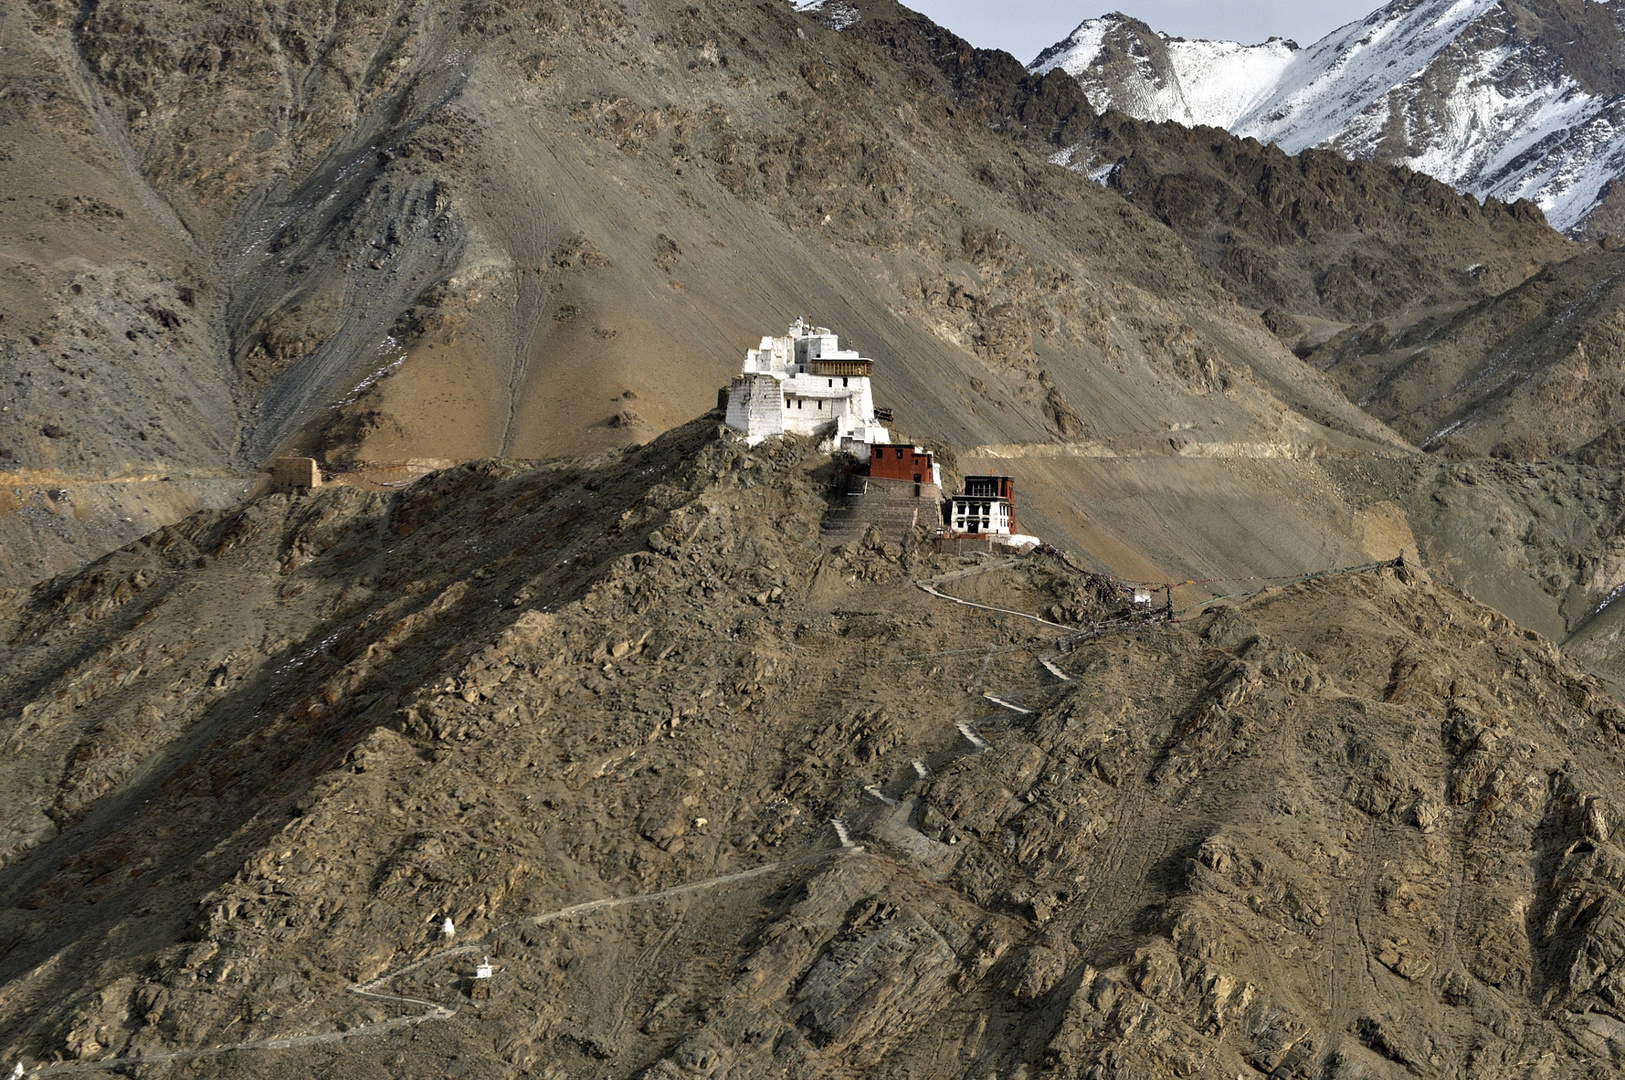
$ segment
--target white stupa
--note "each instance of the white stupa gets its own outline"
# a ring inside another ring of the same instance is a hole
[[[763,337],[759,348],[748,351],[741,371],[729,387],[726,420],[729,426],[744,433],[752,447],[770,437],[787,433],[828,437],[831,449],[852,453],[861,460],[868,460],[870,445],[890,442],[890,434],[876,414],[870,386],[874,362],[853,351],[840,349],[838,336],[826,328],[809,325],[806,319],[797,319],[784,338]]]

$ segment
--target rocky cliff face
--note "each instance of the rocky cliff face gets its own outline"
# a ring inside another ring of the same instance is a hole
[[[1547,269],[1503,295],[1462,309],[1430,312],[1417,317],[1354,327],[1307,354],[1309,362],[1327,370],[1353,399],[1421,447],[1459,457],[1493,456],[1524,461],[1560,456],[1587,444],[1620,422],[1622,301],[1618,286],[1622,265],[1618,253],[1595,252]]]
[[[1406,165],[1481,197],[1533,200],[1557,228],[1578,234],[1617,232],[1616,184],[1625,154],[1618,135],[1625,94],[1618,75],[1625,55],[1625,34],[1616,5],[1555,0],[1516,4],[1493,0],[1399,0],[1303,49],[1279,40],[1256,46],[1173,40],[1123,15],[1091,20],[1034,60],[1034,71],[1064,70],[1079,79],[1099,109],[1116,108],[1147,119],[1216,125],[1292,152],[1322,146],[1354,158]]]

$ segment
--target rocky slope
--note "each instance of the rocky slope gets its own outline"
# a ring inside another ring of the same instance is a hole
[[[1065,158],[1168,222],[1243,301],[1262,309],[1267,322],[1301,355],[1336,379],[1350,399],[1424,449],[1460,459],[1487,456],[1530,462],[1563,455],[1603,435],[1616,423],[1616,306],[1612,285],[1618,262],[1610,242],[1600,249],[1542,243],[1540,229],[1504,221],[1535,215],[1530,203],[1455,201],[1419,172],[1385,188],[1386,173],[1325,150],[1291,156],[1215,130],[1141,121],[1111,112],[1092,125],[1067,129]],[[1185,64],[1185,77],[1201,75],[1192,58],[1212,57],[1196,43],[1163,41],[1165,57],[1144,25],[1110,19],[1085,25],[1077,50],[1056,52],[1036,68],[1044,80],[1076,68],[1090,93],[1130,56],[1147,71]],[[1371,32],[1372,45],[1418,40],[1391,28]],[[1539,19],[1526,11],[1522,28],[1532,34]],[[1168,111],[1130,103],[1125,105],[1157,117]],[[1202,119],[1234,124],[1239,113]],[[1606,34],[1590,40],[1606,54]],[[1406,9],[1417,19],[1426,5]],[[1432,201],[1435,212],[1415,209]]]
[[[1034,75],[1002,51],[981,50],[893,0],[856,0],[818,9],[845,36],[867,41],[977,114],[992,128],[1107,186],[1177,232],[1200,264],[1291,343],[1308,331],[1322,337],[1340,326],[1428,306],[1486,299],[1521,283],[1547,264],[1572,258],[1580,248],[1553,233],[1533,203],[1474,200],[1421,173],[1310,150],[1294,155],[1209,127],[1143,121],[1120,110],[1097,115],[1079,86],[1059,67]]]
[[[1409,417],[1461,408],[1476,418],[1428,448],[1452,459],[1494,454],[1519,464],[1438,462],[1339,452],[1324,461],[1287,460],[1240,446],[1202,445],[1176,430],[1160,445],[1152,440],[961,447],[965,465],[1017,473],[1030,520],[1047,535],[1072,543],[1104,569],[1149,578],[1284,574],[1384,557],[1414,544],[1440,574],[1528,626],[1571,643],[1597,671],[1621,675],[1615,639],[1604,633],[1619,595],[1621,518],[1616,459],[1592,445],[1569,461],[1544,459],[1612,436],[1609,286],[1614,256],[1563,241],[1548,229],[1531,203],[1477,202],[1424,175],[1314,151],[1292,156],[1224,132],[1094,113],[1077,85],[1060,70],[1034,75],[1003,53],[979,49],[891,0],[854,0],[811,6],[830,29],[871,44],[1016,143],[1049,152],[1100,154],[1106,185],[1177,231],[1193,255],[1283,338],[1331,375],[1353,399],[1419,442],[1434,434]],[[1453,319],[1452,352],[1395,371],[1416,348],[1383,354],[1383,343],[1406,333],[1425,339]],[[1498,354],[1517,357],[1496,379],[1465,378]],[[1405,415],[1368,391],[1385,378],[1408,403]],[[1463,382],[1462,401],[1438,402],[1448,378]],[[1572,351],[1582,339],[1589,359],[1577,367]]]
[[[1611,410],[1612,252],[1576,253],[1525,207],[1477,204],[1420,175],[1095,112],[1064,71],[1037,76],[880,0],[815,5],[499,4],[246,8],[115,0],[77,7],[0,8],[9,201],[0,202],[5,370],[0,534],[40,545],[0,601],[0,1071],[159,1076],[794,1077],[1607,1077],[1625,1057],[1617,897],[1625,715],[1608,686],[1625,678],[1625,431]],[[702,411],[755,337],[810,309],[871,356],[902,435],[934,438],[954,468],[1015,474],[1023,524],[1058,545],[1021,560],[819,538],[838,464],[795,438],[749,450]],[[318,452],[353,485],[234,501],[262,455],[287,446]],[[1167,584],[1177,623],[1133,613],[1117,578]],[[203,504],[228,500],[40,583],[45,569]],[[1082,145],[1113,161],[1106,187],[1049,160]],[[1411,445],[1461,415],[1459,442]],[[1517,370],[1482,367],[1490,339]]]
[[[1625,95],[1619,74],[1625,51],[1625,27],[1616,5],[1563,0],[1510,3],[1501,0],[1398,0],[1304,48],[1277,40],[1256,46],[1172,39],[1120,14],[1089,21],[1033,61],[1034,71],[1063,70],[1078,78],[1098,108],[1119,108],[1142,118],[1221,126],[1292,152],[1322,146],[1359,159],[1406,165],[1481,197],[1534,200],[1557,228],[1578,233],[1615,234],[1620,226],[1616,179],[1625,168],[1625,145],[1618,134]]]
[[[1617,252],[1596,252],[1548,268],[1501,296],[1463,308],[1428,311],[1351,328],[1306,355],[1310,363],[1327,371],[1353,400],[1422,448],[1460,457],[1491,456],[1521,460],[1539,460],[1562,455],[1592,441],[1624,419],[1619,402],[1625,379],[1621,327],[1625,314],[1619,279],[1625,264]]]
[[[801,312],[816,311],[887,365],[909,424],[956,442],[1030,442],[1077,434],[1095,382],[1115,383],[1119,400],[1185,395],[1181,364],[1210,382],[1227,355],[1272,382],[1303,380],[1250,315],[1226,301],[1156,222],[976,125],[878,54],[778,5],[519,5],[205,8],[126,0],[84,7],[45,0],[4,11],[7,131],[17,133],[7,271],[21,281],[3,314],[9,379],[0,426],[16,506],[82,483],[124,494],[53,515],[2,513],[9,581],[26,581],[87,553],[92,536],[155,475],[236,480],[279,449],[308,449],[337,469],[387,468],[392,481],[443,462],[497,453],[539,457],[643,440],[709,406],[747,346]],[[1244,389],[1231,423],[1278,427],[1277,406]],[[1096,428],[1152,426],[1143,409],[1102,413]],[[976,385],[1005,406],[975,413]]]
[[[0,607],[8,806],[0,935],[4,1056],[43,1075],[120,1067],[148,1074],[547,1076],[1187,1076],[1608,1075],[1625,1027],[1613,989],[1620,944],[1611,910],[1625,713],[1549,642],[1412,570],[1377,569],[1264,593],[1177,626],[1124,620],[1114,591],[1045,554],[1012,565],[935,557],[922,548],[818,547],[829,464],[793,440],[752,451],[713,433],[714,417],[632,451],[543,466],[488,461],[443,473],[397,495],[338,490],[199,516]],[[1060,621],[1053,625],[941,601],[910,582],[947,571],[946,592]],[[1065,625],[1105,618],[1115,632],[1077,637]]]

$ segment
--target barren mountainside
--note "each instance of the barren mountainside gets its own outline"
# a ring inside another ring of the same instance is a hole
[[[1580,249],[1551,231],[1534,203],[1473,199],[1424,174],[1311,149],[1295,155],[1210,127],[1192,129],[1172,122],[1146,122],[1119,110],[1097,115],[1079,86],[1060,69],[1031,74],[1006,53],[980,49],[892,0],[860,0],[818,8],[825,21],[846,36],[868,41],[1021,144],[1044,149],[1054,162],[1087,174],[1178,232],[1198,262],[1253,310],[1267,311],[1272,330],[1306,318],[1310,324],[1356,322],[1421,306],[1487,298],[1521,282],[1548,263],[1572,258]]]
[[[1597,252],[1548,268],[1500,297],[1463,308],[1419,312],[1415,317],[1352,328],[1307,355],[1308,362],[1329,371],[1351,398],[1423,448],[1463,456],[1492,456],[1528,460],[1559,456],[1584,445],[1621,421],[1620,328],[1624,312],[1616,283],[1623,267],[1619,253]]]
[[[1473,198],[1416,169],[1095,109],[1066,65],[1035,72],[887,0],[624,0],[215,4],[168,0],[0,5],[0,959],[0,1070],[27,1076],[1015,1080],[1601,1079],[1625,1060],[1620,822],[1625,810],[1625,429],[1616,246],[1559,235],[1534,202]],[[855,526],[842,457],[796,435],[748,446],[717,401],[748,348],[806,315],[874,362],[873,392],[896,438],[928,444],[947,477],[1011,476],[1021,528],[1046,542],[1024,555],[935,537],[930,513],[892,536]],[[1457,3],[1449,18],[1547,43],[1591,96],[1612,93],[1601,55],[1551,43],[1610,14],[1553,0],[1546,7]],[[1203,52],[1146,33],[1101,39],[1119,73]],[[262,467],[285,453],[316,457],[328,483],[274,491]],[[1276,42],[1259,55],[1289,71],[1310,51]]]
[[[815,311],[878,361],[904,434],[976,446],[1121,445],[1137,455],[1168,430],[1214,454],[1303,453],[1316,427],[1391,442],[1264,335],[1295,343],[1300,321],[1321,336],[1397,304],[1482,300],[1571,250],[1525,209],[1480,206],[1416,176],[1324,158],[1287,159],[1241,142],[1097,118],[1065,75],[1030,78],[1010,56],[976,51],[896,6],[868,5],[837,34],[783,6],[557,8],[545,2],[458,10],[169,8],[121,0],[82,10],[41,3],[5,12],[11,192],[0,206],[11,280],[0,325],[7,362],[0,461],[14,481],[0,498],[3,579],[19,585],[82,562],[200,505],[226,506],[250,489],[268,456],[302,450],[359,483],[399,484],[438,466],[494,452],[539,457],[640,441],[707,408],[744,348],[797,315]],[[1121,163],[1112,193],[1049,163],[1073,129]]]
[[[15,482],[1,510],[7,580],[19,584],[87,559],[200,503],[229,504],[274,453],[304,450],[362,482],[402,483],[440,464],[496,453],[540,457],[642,441],[708,407],[750,343],[811,310],[879,359],[908,428],[965,445],[1030,443],[1223,420],[1268,441],[1284,414],[1240,379],[1217,409],[1187,399],[1216,387],[1221,361],[1292,392],[1361,437],[1389,441],[1271,341],[1254,316],[1229,301],[1167,228],[986,128],[876,52],[778,4],[663,7],[515,5],[227,8],[119,1],[82,8],[45,1],[5,11],[10,192],[3,205],[10,288],[0,326],[8,361],[0,449]]]
[[[1603,687],[1545,640],[1409,568],[1380,568],[1273,590],[1178,625],[1126,620],[1114,591],[1049,554],[1014,562],[933,557],[922,545],[818,547],[827,461],[793,438],[750,452],[711,419],[632,451],[541,467],[494,461],[458,468],[394,496],[337,490],[197,517],[4,610],[6,721],[15,733],[1,776],[11,804],[33,808],[7,839],[3,930],[5,1053],[45,1077],[100,1061],[154,1075],[645,1076],[1193,1076],[1608,1075],[1623,1030],[1612,988],[1620,943],[1610,916],[1623,716]],[[927,575],[953,596],[1045,615],[1049,623],[949,603],[910,584]],[[32,787],[50,759],[68,780],[59,788]],[[1105,636],[1067,630],[1105,619]]]

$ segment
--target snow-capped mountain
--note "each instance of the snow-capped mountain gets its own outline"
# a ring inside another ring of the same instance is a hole
[[[1060,67],[1079,81],[1096,107],[1113,107],[1143,119],[1228,127],[1266,97],[1299,50],[1294,42],[1274,37],[1262,45],[1246,46],[1232,42],[1190,41],[1158,34],[1142,22],[1119,15],[1085,21],[1068,38],[1044,51],[1029,67],[1039,75]]]
[[[1608,198],[1610,182],[1625,170],[1625,3],[1571,0],[1397,0],[1360,21],[1348,24],[1305,49],[1277,39],[1257,46],[1169,38],[1122,14],[1088,21],[1031,63],[1035,73],[1060,68],[1077,78],[1097,108],[1116,108],[1142,118],[1221,126],[1295,152],[1315,145],[1332,148],[1348,156],[1410,166],[1480,196],[1532,199],[1558,229],[1581,231]]]

